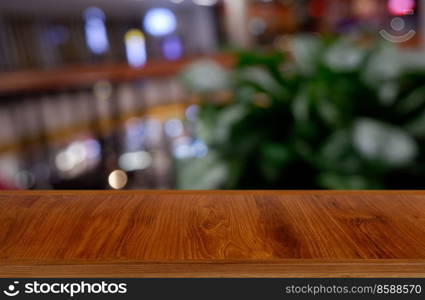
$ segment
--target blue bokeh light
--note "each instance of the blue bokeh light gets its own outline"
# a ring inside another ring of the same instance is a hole
[[[86,42],[89,49],[94,53],[99,55],[105,53],[109,49],[109,45],[105,23],[105,16],[104,12],[100,9],[96,7],[89,7],[84,12],[85,24],[85,28]]]
[[[164,56],[167,60],[176,60],[182,57],[183,53],[183,47],[181,39],[177,36],[171,36],[165,38],[162,43],[162,52]]]

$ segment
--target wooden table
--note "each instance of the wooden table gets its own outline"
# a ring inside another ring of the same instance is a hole
[[[343,276],[370,277],[425,277],[425,192],[221,192],[0,192],[0,277],[339,277]]]

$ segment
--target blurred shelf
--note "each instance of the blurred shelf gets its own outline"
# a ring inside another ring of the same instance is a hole
[[[151,107],[138,111],[129,112],[121,114],[119,120],[115,120],[109,117],[104,117],[96,120],[104,136],[108,136],[115,130],[122,127],[128,120],[136,118],[142,118],[146,116],[156,119],[160,121],[164,121],[170,118],[184,118],[184,112],[188,105],[199,103],[198,102],[195,97],[185,102],[169,104],[159,105]],[[7,143],[0,143],[0,155],[13,152],[17,152],[23,144],[27,150],[33,149],[33,147],[38,147],[46,139],[53,144],[66,144],[75,139],[76,136],[93,135],[92,131],[87,123],[79,123],[77,122],[68,127],[60,128],[44,133],[40,133],[33,136],[29,136],[21,140]]]
[[[5,96],[20,95],[30,93],[56,91],[64,89],[69,89],[87,87],[100,80],[107,80],[113,82],[122,82],[135,80],[143,78],[168,77],[175,75],[184,68],[187,64],[200,59],[211,59],[226,67],[231,67],[234,63],[234,59],[232,55],[228,54],[220,54],[211,56],[202,56],[186,58],[176,61],[164,61],[150,62],[140,68],[132,68],[125,63],[92,65],[82,65],[68,66],[56,69],[48,70],[29,70],[0,73],[0,96]]]

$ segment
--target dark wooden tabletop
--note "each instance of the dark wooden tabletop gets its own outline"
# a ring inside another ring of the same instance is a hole
[[[152,192],[94,192],[0,192],[0,277],[299,277],[337,277],[344,276],[367,277],[425,277],[425,192],[229,192]]]

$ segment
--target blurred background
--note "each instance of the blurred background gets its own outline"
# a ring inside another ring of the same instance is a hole
[[[0,0],[0,189],[424,189],[425,183],[425,2],[409,0],[50,0]]]

